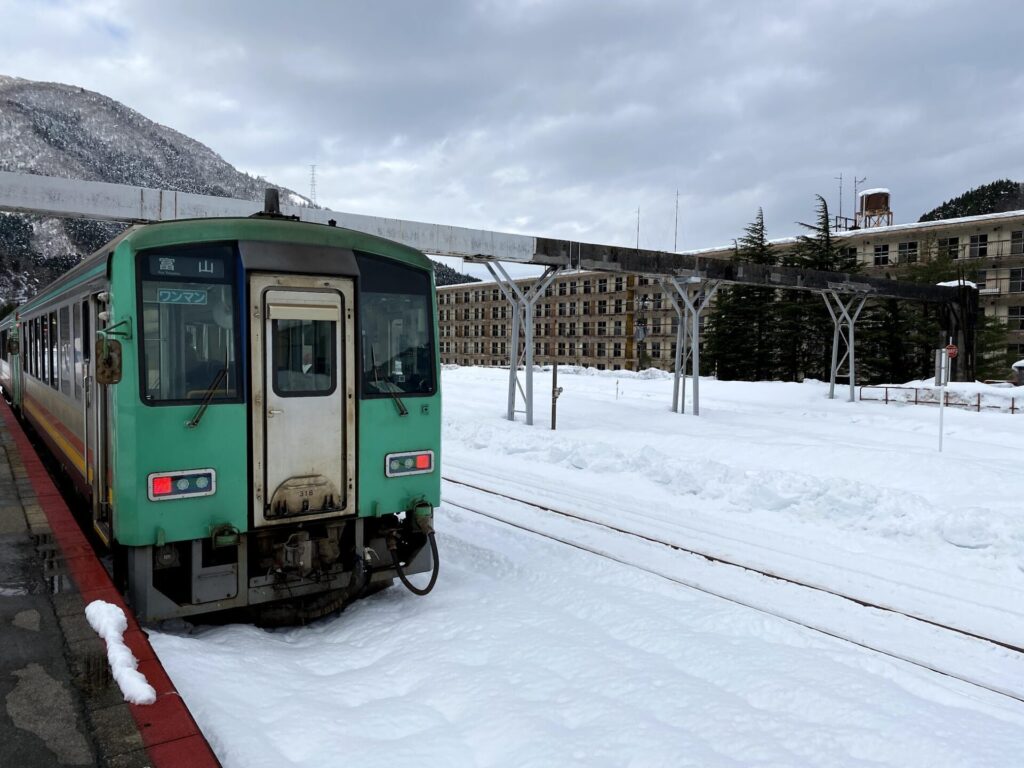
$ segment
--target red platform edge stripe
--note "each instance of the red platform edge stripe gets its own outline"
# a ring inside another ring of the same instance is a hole
[[[156,768],[221,768],[219,762],[153,650],[145,633],[141,631],[135,616],[113,584],[59,493],[8,403],[0,397],[3,406],[0,417],[13,436],[26,473],[62,553],[75,553],[65,559],[70,575],[85,604],[98,599],[118,605],[125,613],[128,623],[125,641],[139,661],[139,669],[158,693],[156,703],[144,706],[128,704],[152,765]]]

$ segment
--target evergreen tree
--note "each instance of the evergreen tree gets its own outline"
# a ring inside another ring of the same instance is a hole
[[[988,214],[1024,208],[1024,184],[1005,179],[980,186],[946,202],[925,214],[918,220],[923,222],[968,216]]]
[[[777,308],[779,363],[777,370],[779,377],[788,380],[800,380],[806,377],[825,379],[830,375],[833,332],[833,322],[823,299],[817,292],[788,292],[781,297]],[[856,257],[840,250],[832,235],[829,213],[826,200],[818,194],[817,218],[815,224],[799,223],[810,233],[799,236],[797,245],[784,261],[786,265],[815,270],[852,272],[857,270]]]
[[[735,285],[719,290],[705,333],[705,354],[710,358],[719,378],[735,380],[764,380],[772,378],[775,372],[775,293],[773,289],[754,286]],[[776,258],[767,240],[762,209],[758,209],[756,219],[745,228],[744,234],[736,243],[734,260],[751,262],[764,265],[776,264]]]

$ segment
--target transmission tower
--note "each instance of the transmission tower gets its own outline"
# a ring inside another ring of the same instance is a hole
[[[317,203],[316,194],[316,164],[310,164],[310,200],[314,207]]]

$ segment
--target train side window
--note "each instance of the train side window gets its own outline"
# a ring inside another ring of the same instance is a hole
[[[82,324],[82,330],[81,334],[82,342],[82,348],[81,352],[84,363],[89,363],[92,345],[90,317],[88,301],[81,302]]]
[[[45,383],[46,379],[46,371],[45,362],[47,331],[48,323],[44,314],[36,319],[37,341],[36,359],[37,371],[36,376],[38,380]]]
[[[59,378],[59,388],[62,393],[69,396],[72,394],[71,375],[71,320],[69,307],[60,307],[58,314],[59,324],[58,348],[59,364],[58,370]]]
[[[48,361],[48,381],[50,386],[55,389],[59,389],[58,368],[59,364],[58,357],[59,348],[58,344],[59,340],[58,334],[57,313],[52,311],[49,316]]]
[[[33,340],[32,371],[34,377],[41,380],[42,330],[42,322],[39,316],[32,321],[33,325]]]
[[[45,365],[46,345],[48,323],[45,315],[37,318],[36,322],[37,336],[37,344],[36,357],[37,371],[36,375],[38,380],[42,382],[46,382],[46,369]]]
[[[72,359],[74,386],[74,396],[76,400],[81,400],[82,396],[82,345],[83,345],[81,304],[76,302],[73,306],[72,353]]]

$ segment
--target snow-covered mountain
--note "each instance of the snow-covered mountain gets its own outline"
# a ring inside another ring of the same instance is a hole
[[[262,201],[266,186],[280,186],[237,170],[210,148],[103,95],[74,86],[32,81],[0,75],[0,170],[119,183]],[[119,224],[0,215],[0,299],[10,300],[59,273],[123,229]],[[306,198],[282,187],[294,204],[310,204]]]
[[[238,171],[210,148],[103,95],[76,86],[32,81],[0,75],[0,170],[127,184],[260,201],[267,186],[279,186],[290,204],[313,205],[308,198],[259,177]],[[121,224],[79,220],[49,219],[0,213],[0,304],[27,297],[124,229]],[[443,285],[477,280],[435,263],[437,283]]]

